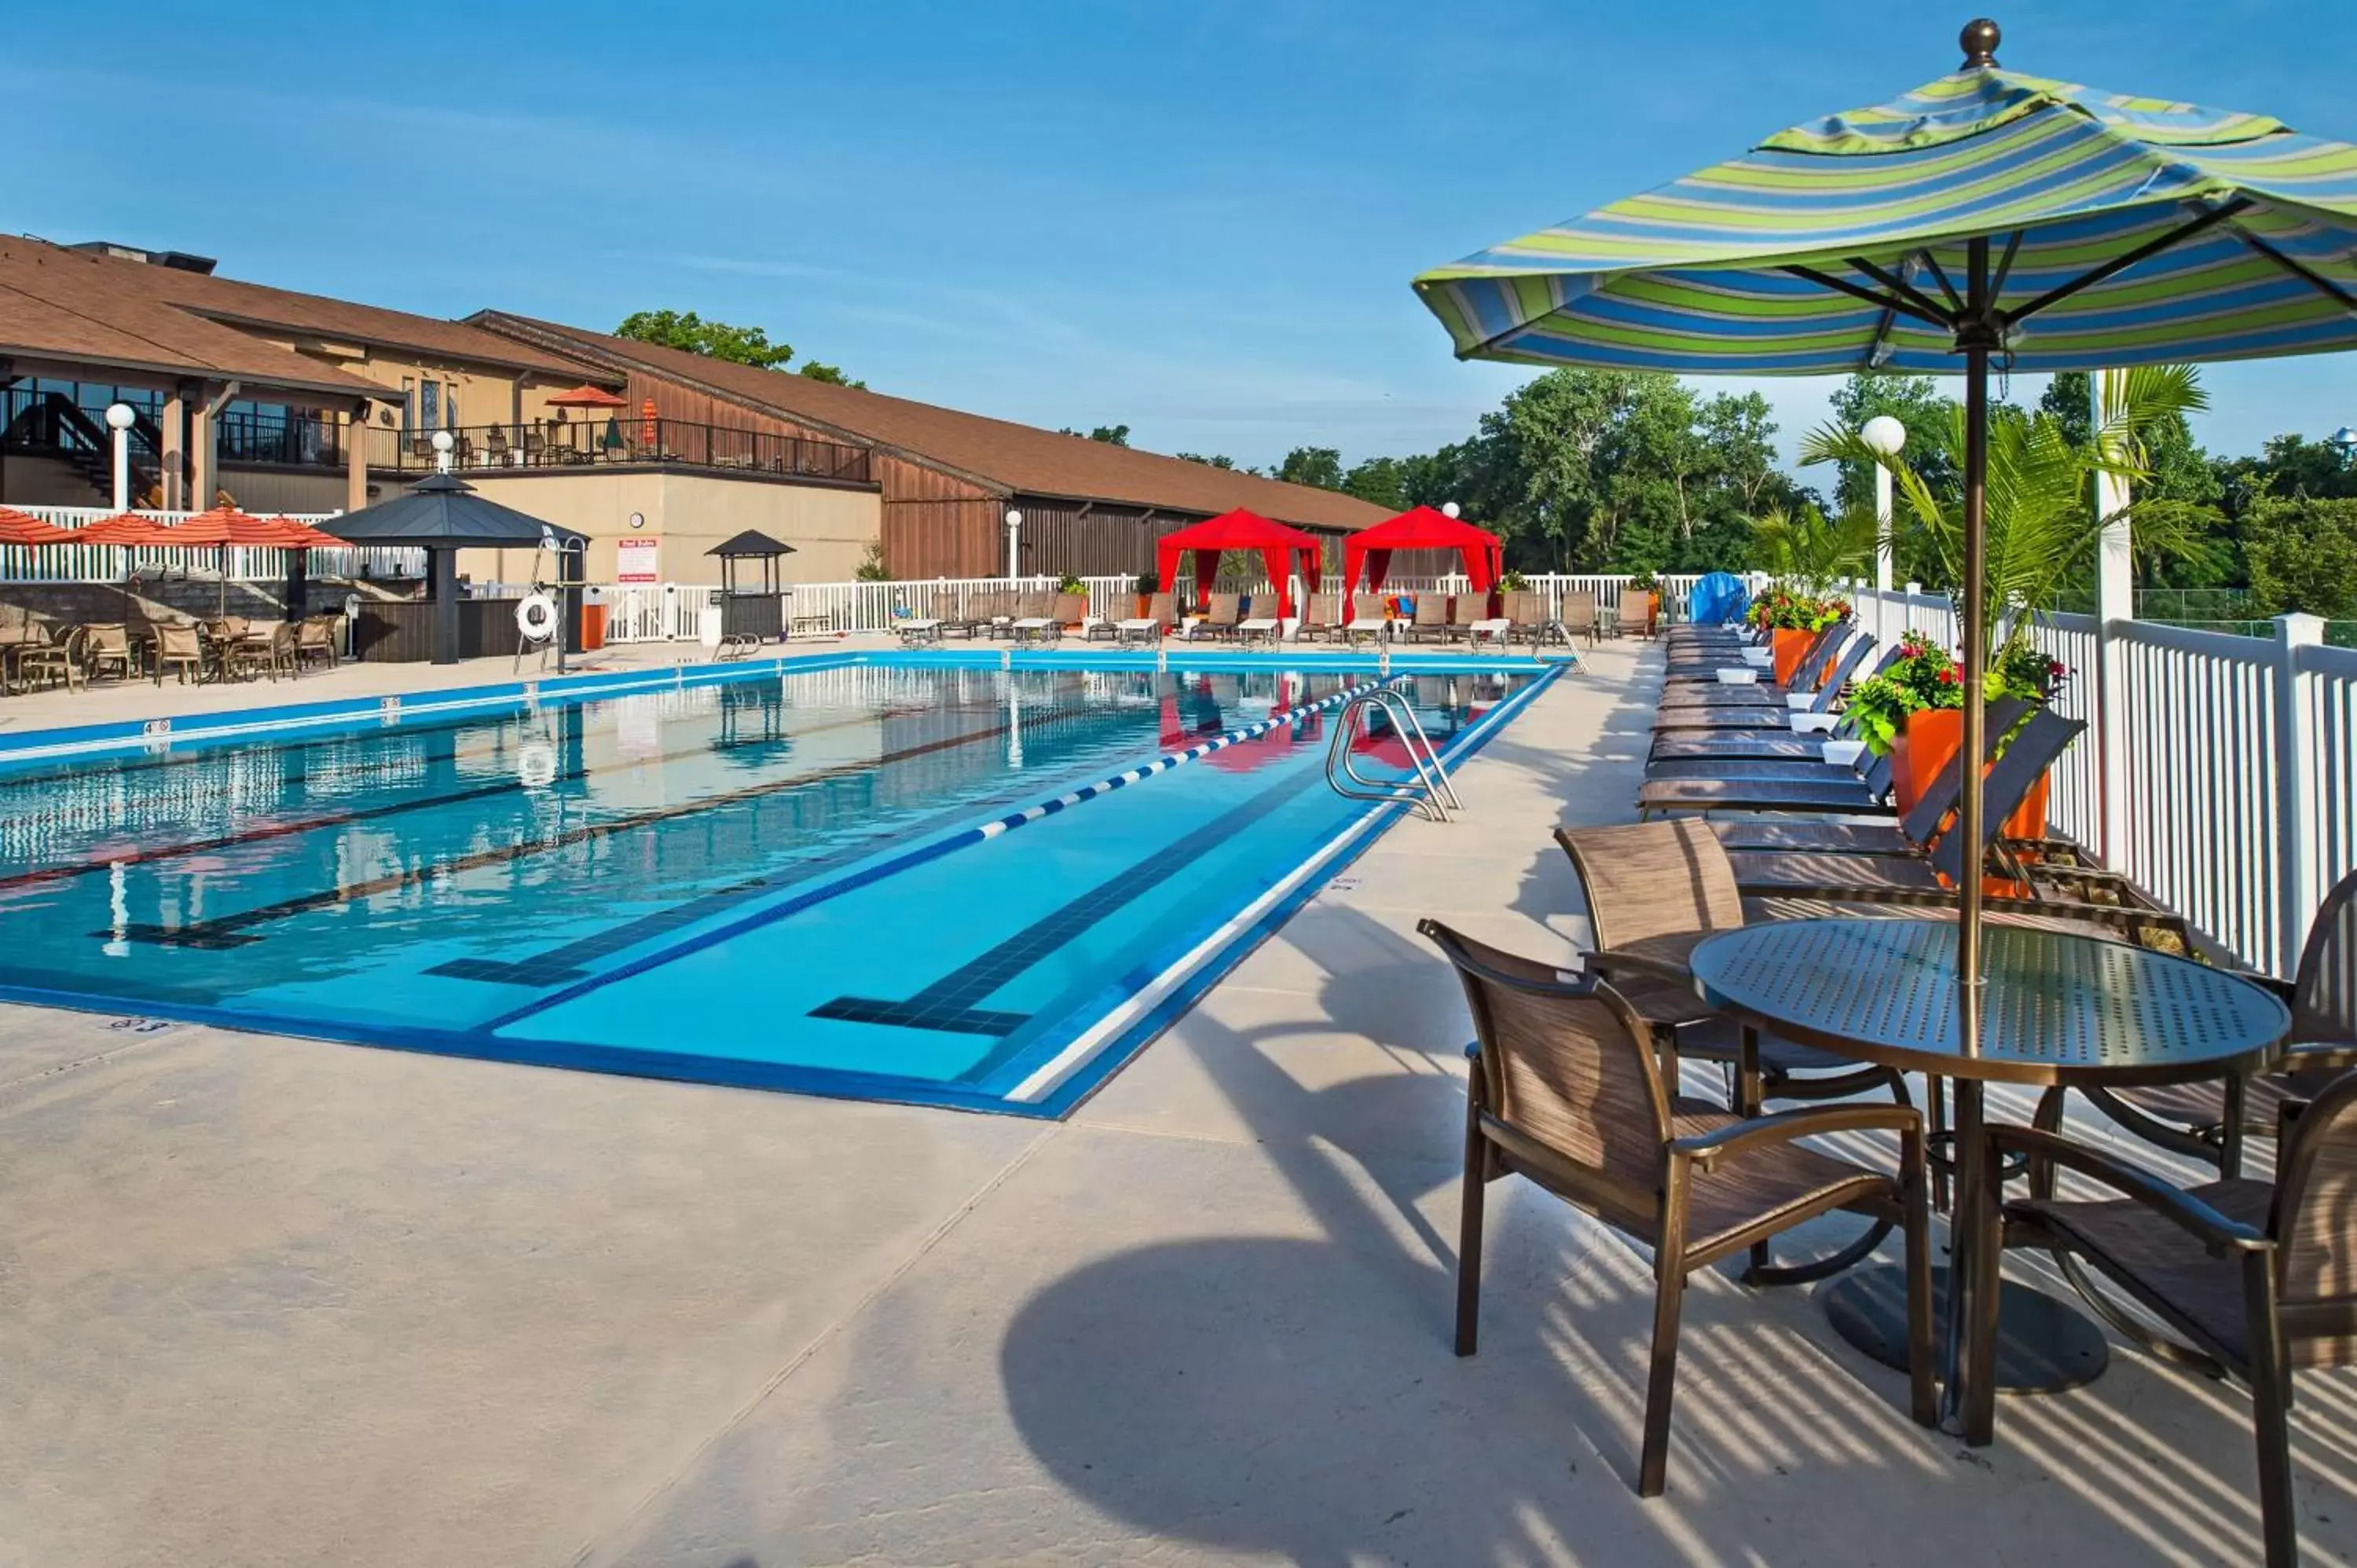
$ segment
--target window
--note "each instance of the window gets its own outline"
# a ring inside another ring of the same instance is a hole
[[[457,384],[454,381],[445,382],[443,410],[446,427],[455,429],[460,425],[457,400]]]
[[[415,430],[416,395],[414,378],[404,378],[402,383],[401,433],[405,439]]]
[[[430,432],[442,428],[440,407],[440,383],[427,379],[421,385],[422,403],[420,412],[420,425],[425,431]]]

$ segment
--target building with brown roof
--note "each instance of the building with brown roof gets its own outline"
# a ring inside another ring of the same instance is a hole
[[[872,472],[881,488],[884,559],[895,577],[985,576],[1007,571],[1007,511],[1020,513],[1017,545],[1023,573],[1114,575],[1151,571],[1158,535],[1239,507],[1334,538],[1384,520],[1387,510],[1344,495],[668,348],[494,311],[469,317],[477,326],[582,360],[623,381],[625,398],[676,418],[772,433],[861,443],[873,448]]]

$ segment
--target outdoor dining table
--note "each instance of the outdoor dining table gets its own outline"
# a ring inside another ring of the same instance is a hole
[[[1699,995],[1750,1027],[1860,1060],[1949,1079],[1954,1087],[1957,1214],[1951,1227],[1953,1263],[1942,1284],[1943,1426],[1958,1431],[1964,1295],[1983,1228],[1976,1220],[1984,1195],[1979,1166],[1984,1086],[1989,1082],[2117,1088],[2183,1082],[2250,1072],[2270,1062],[2291,1028],[2287,1007],[2266,989],[2220,969],[2118,941],[2017,924],[1985,927],[1982,1037],[1968,1048],[1959,1042],[1955,923],[1945,918],[1836,918],[1761,923],[1716,935],[1695,946],[1688,964]],[[2020,1392],[2069,1387],[2100,1374],[2109,1356],[2100,1332],[2082,1313],[2025,1285],[2003,1285],[1995,1373],[1999,1388]],[[1904,1368],[1903,1284],[1897,1268],[1856,1270],[1822,1293],[1831,1325],[1856,1347],[1887,1364]]]

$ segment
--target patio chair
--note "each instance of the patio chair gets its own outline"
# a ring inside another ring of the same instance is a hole
[[[70,689],[83,682],[82,652],[86,633],[79,624],[63,629],[49,628],[49,641],[20,648],[16,659],[18,680],[28,690],[38,685],[61,684]]]
[[[205,661],[204,651],[197,627],[188,623],[161,623],[155,628],[156,654],[153,672],[156,682],[161,686],[167,669],[176,670],[180,683],[203,680]]]
[[[317,664],[334,670],[339,663],[340,616],[322,615],[307,618],[299,623],[296,652],[298,664]]]
[[[1654,1324],[1636,1490],[1641,1498],[1663,1492],[1683,1293],[1689,1274],[1811,1219],[1842,1210],[1905,1229],[1911,1415],[1921,1425],[1933,1422],[1932,1331],[1925,1143],[1921,1117],[1907,1106],[1850,1105],[1748,1118],[1675,1095],[1643,1040],[1645,1026],[1610,986],[1489,948],[1427,918],[1417,926],[1457,967],[1474,1019],[1458,1268],[1456,1354],[1476,1353],[1486,1185],[1517,1174],[1653,1251]],[[1872,1130],[1896,1133],[1901,1148],[1896,1176],[1798,1145],[1799,1138]]]
[[[1058,593],[1053,598],[1050,615],[1059,627],[1066,628],[1084,627],[1089,618],[1088,601],[1086,594],[1069,594]]]
[[[1790,709],[1784,728],[1770,728],[1733,725],[1706,728],[1655,728],[1649,750],[1649,760],[1715,758],[1728,761],[1821,758],[1826,739],[1857,739],[1855,719],[1845,713],[1837,716],[1833,712],[1844,701],[1841,689],[1830,679],[1810,708],[1799,712],[1824,715],[1824,722],[1803,730],[1792,728]],[[1886,649],[1868,676],[1878,675],[1901,656],[1896,649]]]
[[[1523,639],[1535,649],[1560,629],[1546,615],[1544,596],[1534,590],[1504,590],[1501,596],[1501,608],[1508,624],[1507,640]]]
[[[1817,634],[1795,669],[1789,687],[1766,679],[1741,685],[1727,685],[1718,681],[1717,671],[1730,661],[1712,657],[1674,672],[1665,680],[1659,705],[1665,709],[1681,705],[1783,705],[1787,694],[1813,694],[1824,685],[1828,667],[1849,639],[1847,626],[1833,626]]]
[[[493,425],[485,430],[485,454],[488,462],[494,466],[508,466],[511,462],[511,445],[504,426]]]
[[[1689,1058],[1717,1065],[1725,1076],[1727,1105],[1741,1114],[1756,1114],[1768,1100],[1824,1101],[1884,1090],[1900,1105],[1911,1105],[1904,1077],[1889,1069],[1866,1066],[1819,1048],[1754,1033],[1748,1062],[1744,1030],[1696,995],[1686,962],[1693,948],[1709,935],[1744,926],[1747,917],[1727,858],[1700,823],[1679,822],[1555,831],[1583,890],[1595,950],[1584,956],[1585,967],[1607,980],[1641,1021],[1671,1083],[1678,1082],[1678,1063]],[[1827,1277],[1872,1254],[1889,1232],[1884,1224],[1829,1257],[1796,1265],[1771,1265],[1763,1252],[1754,1256],[1749,1278],[1754,1283],[1792,1283]]]
[[[1204,613],[1189,630],[1190,639],[1235,637],[1241,618],[1242,596],[1214,593],[1209,596]]]
[[[1567,591],[1562,596],[1560,622],[1566,641],[1576,637],[1585,637],[1592,647],[1598,640],[1598,603],[1596,596],[1592,591]]]
[[[2218,1079],[2161,1087],[2079,1090],[2096,1109],[2124,1128],[2159,1147],[2215,1165],[2222,1177],[2239,1176],[2246,1135],[2275,1136],[2287,1105],[2312,1098],[2341,1073],[2357,1066],[2357,873],[2351,873],[2328,892],[2309,927],[2294,977],[2288,983],[2265,974],[2245,973],[2244,977],[2278,993],[2292,1011],[2293,1071],[2260,1073],[2240,1080]],[[2050,1129],[2061,1126],[2065,1090],[2050,1090],[2039,1110],[2039,1123]]]
[[[936,618],[919,618],[902,617],[893,619],[891,629],[900,639],[904,647],[939,646],[947,623]]]
[[[1300,641],[1324,640],[1340,641],[1344,630],[1340,618],[1340,598],[1339,595],[1320,593],[1308,596],[1305,601],[1297,634]]]
[[[1987,1128],[1987,1240],[1966,1339],[1966,1433],[1993,1434],[1997,1244],[2044,1246],[2085,1283],[2088,1271],[2117,1286],[2169,1332],[2166,1337],[2083,1282],[2083,1294],[2105,1321],[2169,1361],[2242,1381],[2251,1391],[2265,1560],[2273,1568],[2297,1563],[2297,1515],[2287,1422],[2295,1368],[2348,1366],[2357,1359],[2357,1075],[2342,1074],[2305,1105],[2293,1105],[2274,1181],[2231,1177],[2182,1190],[2133,1165],[2045,1129],[1993,1124]],[[2050,1196],[2056,1165],[2109,1189],[2103,1198],[2064,1200]],[[2029,1161],[2032,1197],[2003,1202],[2003,1164],[2015,1155]]]
[[[1454,596],[1450,602],[1450,615],[1443,634],[1448,640],[1474,640],[1476,628],[1488,619],[1488,595],[1469,592]]]
[[[1342,628],[1339,639],[1349,645],[1354,646],[1363,641],[1382,642],[1390,634],[1384,596],[1375,594],[1358,594],[1351,596],[1351,619]]]
[[[1445,641],[1449,634],[1449,621],[1447,596],[1435,593],[1424,592],[1414,595],[1414,607],[1411,618],[1405,625],[1394,623],[1394,636],[1410,641]]]
[[[87,680],[100,679],[110,671],[118,678],[127,681],[135,672],[136,658],[126,625],[120,623],[102,623],[86,626],[83,651],[84,674]]]

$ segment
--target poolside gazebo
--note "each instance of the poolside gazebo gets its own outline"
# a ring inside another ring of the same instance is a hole
[[[1496,535],[1428,506],[1418,506],[1353,535],[1346,541],[1343,585],[1346,619],[1350,596],[1357,592],[1362,571],[1369,592],[1383,586],[1394,551],[1406,549],[1454,550],[1461,553],[1471,592],[1486,596],[1494,588],[1502,574],[1502,541]]]
[[[482,498],[471,486],[449,474],[436,474],[413,486],[402,496],[322,521],[321,530],[348,543],[383,547],[424,548],[430,553],[429,595],[435,606],[431,659],[434,663],[453,663],[460,658],[459,598],[456,565],[457,551],[467,548],[550,549],[570,564],[560,568],[564,604],[560,619],[568,650],[578,637],[580,563],[586,537]]]
[[[1298,569],[1313,594],[1318,588],[1322,553],[1322,542],[1315,536],[1272,521],[1242,508],[1165,535],[1157,543],[1157,576],[1175,594],[1178,555],[1194,553],[1198,603],[1206,603],[1217,576],[1220,553],[1231,550],[1259,553],[1278,600],[1277,616],[1291,617],[1289,557],[1299,556]]]
[[[782,596],[788,591],[780,582],[779,562],[784,555],[796,553],[793,546],[749,528],[705,553],[721,560],[724,579],[722,634],[783,639],[786,631]],[[738,574],[749,561],[759,563],[758,586],[746,584]]]

